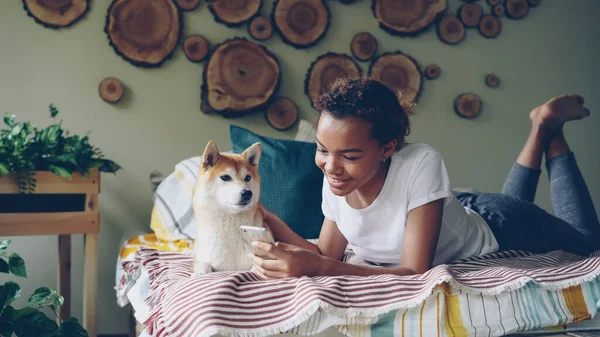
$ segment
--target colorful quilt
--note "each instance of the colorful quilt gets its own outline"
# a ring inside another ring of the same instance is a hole
[[[559,251],[537,255],[514,251],[497,253],[436,267],[424,274],[404,277],[389,275],[362,277],[353,276],[300,278],[266,281],[251,272],[222,272],[192,277],[192,252],[186,249],[182,252],[176,252],[140,247],[129,261],[123,263],[124,278],[134,280],[142,267],[149,274],[150,296],[146,299],[151,315],[144,323],[147,332],[153,336],[172,336],[193,337],[219,335],[246,336],[265,336],[286,332],[302,335],[312,335],[331,327],[348,336],[498,336],[519,332],[543,329],[550,331],[563,330],[565,324],[591,319],[600,309],[600,251],[586,258]],[[356,257],[348,253],[347,262],[355,263]]]

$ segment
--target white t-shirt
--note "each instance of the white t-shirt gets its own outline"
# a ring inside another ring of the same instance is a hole
[[[400,264],[403,236],[409,211],[437,199],[445,198],[441,230],[435,255],[433,265],[448,263],[458,259],[490,253],[498,251],[498,244],[485,220],[478,214],[460,204],[453,194],[444,162],[440,154],[428,144],[406,144],[403,148],[392,155],[389,170],[381,191],[372,204],[363,209],[355,209],[348,205],[345,198],[332,193],[326,178],[324,177],[322,210],[325,217],[330,220],[336,222],[338,228],[348,241],[355,254],[366,261],[389,264]]]

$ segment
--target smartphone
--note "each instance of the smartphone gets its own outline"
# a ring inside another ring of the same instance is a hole
[[[240,228],[243,234],[244,239],[250,246],[251,251],[250,252],[264,259],[276,259],[273,255],[269,254],[261,253],[263,251],[253,249],[251,245],[252,241],[261,241],[275,245],[275,240],[267,229],[263,227],[252,226],[248,226],[242,225]]]

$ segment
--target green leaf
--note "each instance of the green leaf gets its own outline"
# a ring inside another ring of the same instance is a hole
[[[21,289],[19,285],[14,282],[10,281],[1,286],[0,287],[0,310],[2,310],[14,302],[15,299],[19,297],[21,293]]]
[[[48,165],[48,169],[55,174],[64,178],[72,179],[72,172],[70,172],[66,169],[58,166],[52,165]]]
[[[121,170],[121,166],[110,160],[106,159],[102,159],[103,163],[103,166],[98,169],[102,172],[107,172],[116,173],[120,168]]]
[[[7,240],[1,240],[0,243],[0,251],[3,250],[7,249],[10,245],[11,244],[11,240],[9,239]]]
[[[59,336],[59,328],[55,321],[46,316],[45,314],[38,310],[30,307],[27,307],[17,310],[13,316],[14,324],[14,331],[17,337],[55,337]]]
[[[35,290],[33,294],[28,299],[30,305],[35,307],[44,306],[48,305],[49,303],[54,302],[54,298],[52,298],[56,296],[56,291],[57,290],[45,287],[42,287]]]
[[[75,317],[71,317],[62,322],[60,329],[60,337],[88,337],[88,334]]]
[[[10,172],[8,164],[4,163],[0,163],[0,175],[4,175],[5,176],[10,174]]]
[[[13,332],[13,325],[12,320],[15,310],[12,306],[7,306],[2,312],[0,316],[0,336],[5,337],[11,337]]]
[[[49,109],[50,113],[52,118],[56,117],[56,116],[59,112],[57,108],[52,105],[54,104],[50,104]]]
[[[58,295],[57,296],[55,299],[54,304],[57,307],[59,307],[63,305],[64,303],[64,298],[62,296]]]
[[[18,254],[14,253],[9,256],[9,271],[13,274],[17,276],[23,277],[27,277],[26,269],[24,261]]]
[[[8,264],[4,259],[0,259],[0,273],[9,273],[9,268]]]
[[[72,164],[76,166],[77,164],[76,155],[73,153],[65,153],[57,156],[48,158],[49,161],[53,162],[68,163]]]

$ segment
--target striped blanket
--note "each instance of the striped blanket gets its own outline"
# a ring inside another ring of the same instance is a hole
[[[195,337],[216,335],[264,336],[287,332],[303,335],[312,335],[331,327],[348,336],[499,336],[516,332],[557,326],[592,318],[600,309],[600,251],[586,258],[559,251],[538,255],[521,252],[501,252],[458,262],[454,264],[436,266],[425,274],[403,277],[388,275],[365,277],[354,276],[299,278],[265,281],[252,272],[221,272],[200,276],[192,276],[192,255],[188,252],[170,252],[140,247],[132,261],[128,261],[123,267],[127,274],[134,275],[143,267],[148,272],[150,281],[150,295],[146,301],[150,309],[150,316],[144,323],[146,331],[154,337],[169,336]],[[351,253],[346,255],[347,263],[362,263]]]

